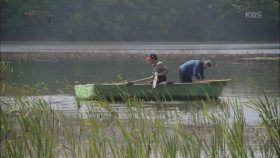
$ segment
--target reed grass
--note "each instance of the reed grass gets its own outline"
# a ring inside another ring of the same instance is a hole
[[[220,114],[209,113],[210,108],[204,103],[204,110],[202,113],[191,109],[191,123],[182,118],[178,115],[176,109],[174,114],[166,109],[159,111],[155,108],[151,111],[146,111],[144,103],[134,97],[130,99],[128,95],[125,104],[125,110],[122,112],[117,112],[108,100],[97,101],[88,104],[86,116],[81,116],[77,118],[71,118],[54,110],[50,103],[40,98],[35,102],[32,98],[23,95],[12,98],[1,100],[1,145],[2,154],[6,157],[57,157],[61,156],[70,157],[151,157],[155,156],[164,157],[203,157],[207,156],[216,157],[256,157],[256,153],[261,152],[262,157],[275,157],[279,156],[279,106],[278,101],[271,102],[267,101],[266,103],[261,100],[251,100],[254,107],[247,105],[258,111],[263,122],[260,126],[266,129],[263,133],[254,133],[255,138],[259,140],[254,145],[247,142],[245,129],[248,128],[242,111],[242,107],[237,100],[233,102],[224,101],[223,105],[214,105],[224,109]],[[229,121],[227,118],[229,108],[233,109],[233,120]],[[103,125],[106,119],[111,120],[112,125],[106,126]],[[257,132],[257,127],[249,127],[254,128]]]
[[[203,111],[199,111],[192,107],[188,112],[190,115],[190,119],[182,118],[177,109],[169,110],[172,105],[166,105],[168,103],[157,100],[149,110],[146,110],[145,102],[141,101],[137,96],[131,96],[121,91],[124,102],[124,106],[122,110],[118,110],[114,105],[118,103],[113,100],[107,100],[100,94],[97,101],[87,102],[79,101],[80,105],[85,107],[87,113],[74,117],[68,116],[62,112],[56,111],[50,101],[44,100],[43,97],[31,95],[35,93],[30,87],[24,90],[15,88],[13,90],[17,95],[6,97],[1,97],[0,119],[1,125],[0,133],[1,156],[8,157],[93,157],[101,158],[108,157],[118,158],[127,157],[131,158],[156,157],[172,158],[183,157],[189,158],[212,157],[266,157],[273,158],[280,157],[280,121],[279,98],[269,99],[264,91],[264,99],[251,99],[249,104],[240,102],[238,99],[232,101],[225,98],[218,102],[209,98],[205,101],[200,101],[203,106]],[[243,106],[249,107],[258,112],[262,120],[261,124],[257,126],[253,126],[247,123],[244,115]],[[256,140],[254,143],[247,139],[248,134]],[[254,130],[254,133],[247,133],[248,129]],[[70,86],[66,79],[64,85]],[[213,112],[213,109],[218,109],[218,112]],[[161,106],[160,110],[155,106]],[[32,94],[28,96],[25,94]],[[265,130],[258,130],[262,128]]]

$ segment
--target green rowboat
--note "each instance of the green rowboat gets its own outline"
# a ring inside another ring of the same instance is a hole
[[[203,99],[207,99],[208,95],[211,98],[218,98],[222,94],[222,90],[231,79],[225,79],[221,80],[207,80],[195,83],[173,83],[167,82],[158,84],[154,90],[152,90],[152,84],[127,84],[123,83],[113,84],[95,84],[79,85],[75,85],[75,93],[77,98],[84,99],[98,99],[105,98],[109,100],[113,99],[116,100],[124,100],[128,97],[135,97],[140,98],[146,100],[154,100],[158,99],[165,100],[180,100]]]

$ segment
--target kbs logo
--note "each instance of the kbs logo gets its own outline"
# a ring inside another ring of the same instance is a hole
[[[245,12],[245,17],[248,18],[262,18],[262,12]]]

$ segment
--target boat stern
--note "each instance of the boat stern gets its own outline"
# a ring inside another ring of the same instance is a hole
[[[90,99],[94,94],[93,95],[94,91],[94,85],[92,84],[88,84],[86,85],[75,85],[74,87],[76,96],[78,97],[76,98],[85,99]]]

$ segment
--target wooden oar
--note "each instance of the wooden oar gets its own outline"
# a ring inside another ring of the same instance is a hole
[[[155,75],[154,79],[153,80],[152,90],[153,90],[157,87],[156,86],[158,79],[158,75]]]
[[[143,81],[148,80],[151,78],[149,77],[147,78],[141,79],[133,81],[128,81],[134,83]]]
[[[149,78],[151,77],[147,78],[141,79],[138,80],[125,82],[124,84],[128,84],[131,85],[135,83],[147,80],[151,79]]]
[[[231,81],[233,79],[227,79],[217,80],[213,79],[210,79],[206,80],[198,81],[202,83],[205,82],[220,82]]]

